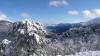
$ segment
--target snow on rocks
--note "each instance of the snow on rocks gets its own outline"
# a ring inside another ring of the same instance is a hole
[[[38,44],[39,42],[40,44],[39,39],[40,41],[40,36],[36,34],[34,34],[35,38]]]
[[[25,29],[18,29],[18,30],[20,33],[21,34],[25,34]]]
[[[26,19],[22,21],[21,22],[21,23],[19,27],[18,26],[18,31],[19,33],[25,35],[23,34],[28,34],[30,36],[34,36],[35,40],[36,38],[37,43],[38,43],[42,42],[39,40],[43,37],[41,36],[44,36],[44,32],[45,34],[46,32],[43,27],[42,24],[41,24],[37,22],[31,21],[33,20]]]
[[[8,44],[12,42],[7,39],[5,39],[1,42],[4,44]]]
[[[32,32],[36,32],[34,33],[41,31],[39,32],[43,31],[44,32],[42,25],[43,24],[37,23],[39,22],[34,22],[28,19],[26,19],[21,22],[24,24],[26,24],[27,29],[27,33],[28,31],[29,35],[32,35]],[[22,32],[23,32],[23,31],[22,30]]]
[[[67,56],[100,56],[100,51],[89,51],[85,52],[81,52],[77,53],[74,55],[64,55]]]

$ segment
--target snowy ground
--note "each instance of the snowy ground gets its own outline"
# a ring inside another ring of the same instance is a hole
[[[64,55],[67,56],[100,56],[100,51],[91,51],[87,52],[81,52],[77,53],[74,55]],[[63,56],[61,55],[56,55],[59,56]]]

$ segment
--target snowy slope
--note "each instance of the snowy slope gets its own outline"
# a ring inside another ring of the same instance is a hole
[[[12,28],[11,26],[10,30],[7,35],[8,37],[4,39],[0,42],[0,56],[5,56],[3,55],[8,56],[16,56],[16,53],[18,55],[17,56],[27,56],[33,54],[36,50],[37,52],[37,48],[40,48],[42,43],[45,41],[42,39],[45,39],[46,30],[45,32],[43,25],[37,22],[31,21],[33,20],[25,19],[25,20],[12,23]],[[19,52],[17,53],[15,52]]]
[[[68,56],[100,56],[100,51],[90,51],[86,52],[81,52],[77,53],[74,55],[65,55]]]
[[[39,39],[41,39],[43,34],[43,37],[46,32],[43,27],[43,25],[37,22],[33,22],[32,20],[26,19],[24,20],[19,22],[15,22],[13,26],[13,30],[15,34],[15,32],[21,35],[27,35],[28,33],[28,36],[34,36],[37,42],[38,43],[39,43]]]

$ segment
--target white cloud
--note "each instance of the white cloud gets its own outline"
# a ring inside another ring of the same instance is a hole
[[[21,13],[20,17],[21,16],[22,17],[27,18],[31,17],[31,15],[27,13]]]
[[[66,6],[68,5],[68,2],[65,0],[53,0],[49,2],[49,6],[55,7]]]
[[[83,13],[83,17],[84,16],[87,18],[95,18],[94,13],[92,13],[92,12],[88,10],[85,10],[81,13]]]
[[[0,13],[0,20],[5,20],[9,21],[8,16],[1,12]]]
[[[100,17],[100,9],[93,9],[93,11],[96,17]]]
[[[66,0],[62,0],[62,4],[67,6],[68,5],[69,5],[67,1]]]
[[[92,9],[90,10],[84,10],[80,12],[75,10],[72,10],[68,11],[68,14],[72,16],[76,16],[80,14],[81,15],[85,17],[85,18],[89,18],[92,19],[100,17],[100,9]],[[82,12],[82,13],[81,14],[81,12]]]
[[[82,13],[84,14],[82,15],[88,18],[93,18],[91,19],[95,18],[100,17],[100,9],[94,9],[90,10],[84,10]]]
[[[68,11],[68,14],[72,16],[76,16],[79,15],[79,12],[75,10],[70,10],[72,11]]]

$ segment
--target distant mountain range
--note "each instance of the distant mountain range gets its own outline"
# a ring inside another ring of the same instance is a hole
[[[93,25],[100,24],[100,18],[96,18],[87,22],[75,23],[69,24],[71,23],[61,23],[54,26],[50,25],[52,26],[47,26],[47,30],[48,29],[53,32],[57,33],[61,33],[65,31],[70,29],[71,28],[77,28],[82,27],[86,27],[90,25]]]
[[[0,22],[0,32],[4,32],[9,30],[10,28],[11,26],[12,28],[12,23],[8,21],[3,21],[5,20],[1,21]]]
[[[63,32],[67,30],[69,30],[69,28],[78,27],[86,26],[92,24],[100,24],[100,18],[96,18],[87,22],[77,23],[69,24],[71,23],[62,23],[55,25],[51,26],[53,25],[49,26],[45,26],[48,28],[46,29],[51,29],[55,32]],[[12,22],[1,20],[0,23],[0,32],[8,31],[10,28],[11,26],[12,28]]]
[[[66,23],[61,23],[56,25],[50,26],[46,26],[46,28],[43,27],[43,25],[37,22],[31,21],[33,20],[26,19],[22,21],[14,22],[4,21],[0,21],[0,51],[1,49],[0,54],[2,56],[6,55],[9,56],[26,56],[33,55],[33,53],[38,54],[36,55],[44,54],[48,56],[52,54],[52,56],[56,55],[57,54],[67,55],[70,54],[74,54],[78,52],[91,51],[91,50],[93,51],[100,50],[100,42],[99,44],[100,40],[100,18],[96,18],[96,19],[91,20],[87,22],[77,23],[72,24]]]
[[[89,24],[100,24],[100,18],[96,18],[87,22]]]
[[[64,24],[60,23],[62,24],[58,24],[54,26],[47,26],[48,29],[51,29],[51,31],[57,33],[61,33],[65,31],[70,29],[71,28],[75,27],[79,27],[83,26],[79,23],[73,24],[65,24],[67,23]]]

